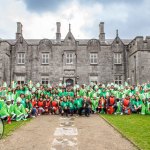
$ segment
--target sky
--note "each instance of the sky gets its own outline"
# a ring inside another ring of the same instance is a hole
[[[69,29],[69,22],[71,25],[71,31],[76,39],[87,39],[98,38],[99,34],[99,23],[104,21],[105,25],[105,33],[107,39],[114,39],[116,35],[116,29],[120,30],[119,31],[119,37],[123,39],[132,39],[138,36],[150,36],[150,0],[0,0],[0,38],[5,39],[14,39],[17,27],[16,26],[16,22],[21,22],[23,26],[23,37],[26,39],[41,39],[45,38],[54,39],[56,32],[56,22],[61,22],[61,33],[62,39],[65,37]]]

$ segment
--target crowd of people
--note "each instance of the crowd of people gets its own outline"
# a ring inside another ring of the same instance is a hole
[[[66,83],[60,83],[57,85],[40,85],[40,83],[34,84],[30,81],[26,84],[21,85],[13,81],[9,87],[5,81],[1,87],[0,85],[0,118],[5,119],[9,125],[12,120],[18,121],[22,120],[26,120],[27,118],[40,116],[41,115],[54,115],[71,116],[75,115],[79,116],[84,115],[88,117],[92,114],[96,113],[107,114],[119,114],[121,115],[126,114],[130,115],[132,113],[136,113],[144,115],[150,115],[150,83],[146,83],[142,85],[132,86],[126,82],[122,85],[118,85],[113,83],[107,85],[99,83],[92,82],[88,85],[81,85],[67,86]]]

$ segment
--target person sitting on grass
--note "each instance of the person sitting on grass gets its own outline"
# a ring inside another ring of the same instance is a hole
[[[106,103],[107,113],[110,114],[115,114],[117,109],[117,102],[113,94],[111,93],[110,97],[107,99],[107,105]]]
[[[40,97],[39,101],[37,103],[38,115],[40,115],[44,113],[45,112],[44,107],[44,103],[42,97]]]
[[[130,98],[127,94],[126,96],[122,101],[121,115],[126,114],[130,115],[131,113],[131,107],[130,102]]]
[[[94,93],[93,96],[93,98],[91,98],[92,108],[92,113],[97,113],[98,105],[98,100],[97,93]]]
[[[135,103],[135,95],[132,95],[130,99],[131,110],[133,114],[134,113],[136,112],[135,109],[134,105]]]
[[[150,116],[150,97],[146,102],[146,114],[148,115],[149,114]]]
[[[142,101],[137,94],[135,98],[134,108],[136,113],[140,114],[141,112],[142,105]]]
[[[14,112],[16,115],[16,121],[25,120],[26,120],[26,119],[28,116],[28,114],[27,114],[25,109],[23,105],[21,103],[22,100],[19,96],[17,99],[17,102],[14,106]]]
[[[25,105],[25,109],[28,115],[28,117],[35,117],[36,115],[36,108],[32,107],[32,103],[26,98]]]
[[[2,98],[0,101],[0,118],[4,119],[2,120],[7,120],[7,123],[10,124],[11,124],[11,119],[15,117],[15,115],[13,109],[13,105],[11,105],[11,99],[7,99],[6,104]]]

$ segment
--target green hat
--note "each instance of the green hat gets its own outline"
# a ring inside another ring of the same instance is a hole
[[[114,86],[114,83],[111,83],[111,86]]]
[[[79,85],[76,85],[76,88],[79,88]]]
[[[95,84],[92,82],[90,82],[90,86],[93,86]]]
[[[142,94],[140,94],[139,98],[140,96],[140,99],[144,100],[142,99],[146,99],[146,97],[144,93]]]
[[[29,95],[30,93],[28,89],[26,92],[25,90],[25,95]]]
[[[139,90],[138,86],[137,88],[136,86],[135,91],[138,92]]]
[[[124,89],[123,85],[121,85],[120,88],[122,91]]]
[[[15,89],[17,85],[17,83],[13,81],[12,80],[11,86],[14,90]]]
[[[15,94],[12,93],[11,96],[11,100],[14,100],[15,98]]]
[[[95,94],[94,92],[93,97],[97,97],[96,92]]]
[[[106,92],[106,96],[110,96],[109,92]]]
[[[11,96],[9,94],[7,97],[7,101],[11,101]]]
[[[128,84],[129,83],[125,82],[125,86],[128,86]]]
[[[59,83],[59,87],[62,87],[62,83]]]
[[[31,79],[28,84],[29,88],[32,88],[33,86]]]
[[[108,87],[112,86],[108,83],[107,86]]]
[[[106,85],[102,84],[102,88],[105,88],[105,86]]]
[[[3,87],[7,88],[5,87],[7,87],[7,83],[5,81],[3,84]]]
[[[19,96],[16,101],[19,102],[23,101],[22,100]]]
[[[52,87],[50,83],[48,83],[48,88],[52,88]]]
[[[34,86],[32,89],[33,94],[36,90],[36,88]]]
[[[40,83],[37,83],[36,86],[38,89],[40,87]]]
[[[94,90],[98,89],[98,85],[95,85],[94,89],[96,89]]]
[[[63,86],[66,87],[66,83],[64,82]]]

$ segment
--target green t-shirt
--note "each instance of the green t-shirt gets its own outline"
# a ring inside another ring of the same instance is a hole
[[[77,108],[81,108],[83,104],[83,99],[81,98],[77,99],[76,99],[74,103]]]

